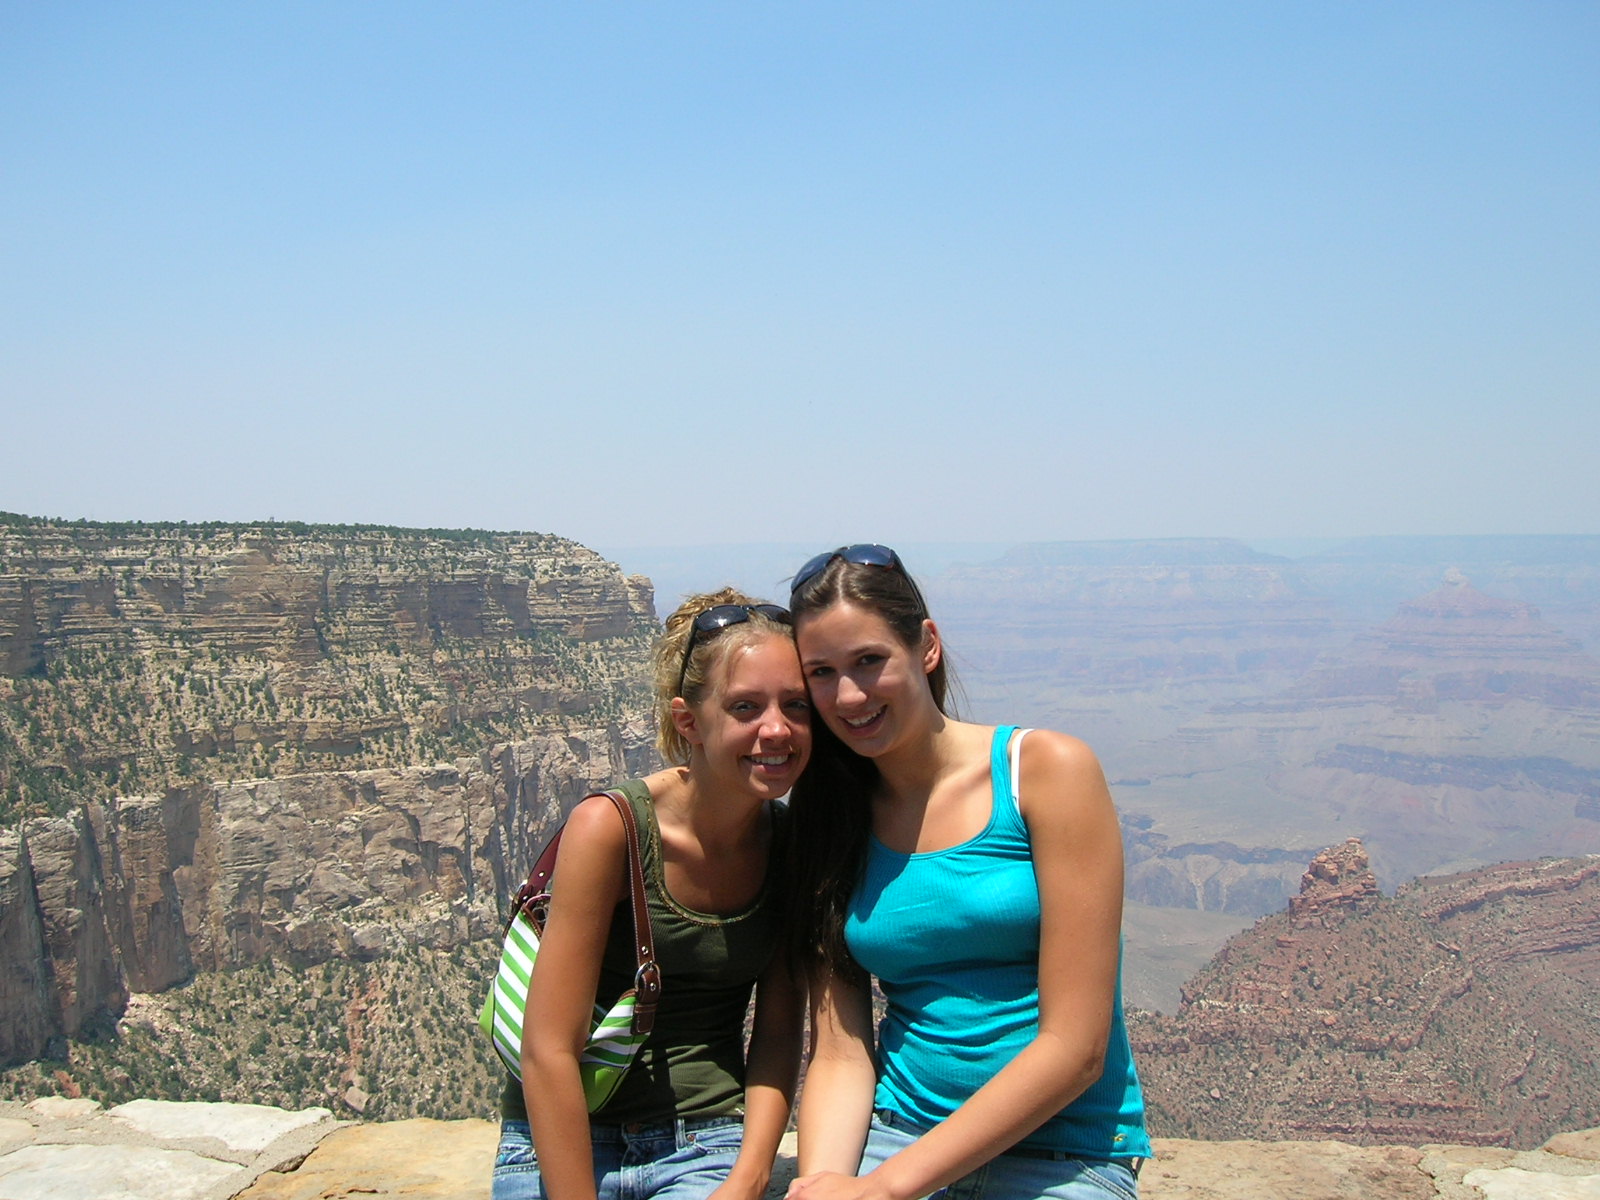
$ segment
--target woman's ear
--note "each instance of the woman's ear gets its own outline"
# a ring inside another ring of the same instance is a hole
[[[942,660],[942,641],[936,626],[931,618],[925,618],[922,623],[922,657],[924,674],[931,674]]]
[[[698,731],[696,716],[682,696],[672,698],[670,711],[671,719],[675,727],[683,738],[691,745],[701,744],[702,738]]]

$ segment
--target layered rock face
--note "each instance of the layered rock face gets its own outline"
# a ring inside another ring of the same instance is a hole
[[[201,971],[238,967],[269,957],[302,967],[338,958],[375,958],[404,945],[449,949],[497,931],[500,905],[525,876],[534,853],[566,812],[598,782],[632,773],[638,745],[604,728],[496,747],[479,758],[436,767],[306,775],[177,789],[163,796],[92,802],[70,817],[32,819],[0,846],[0,976],[8,993],[6,1062],[35,1057],[55,1035],[78,1036],[119,1016],[130,991],[159,992]]]
[[[1292,563],[1225,539],[1187,539],[1164,542],[1040,545],[1020,548],[992,564],[953,568],[936,579],[937,613],[961,652],[1013,687],[1035,680],[1107,695],[1159,686],[1210,685],[1220,695],[1246,684],[1253,692],[1273,678],[1291,678],[1307,668],[1351,626],[1329,603],[1299,581]]]
[[[1293,889],[1311,844],[1350,832],[1362,836],[1379,879],[1389,888],[1425,872],[1535,855],[1600,849],[1600,663],[1523,602],[1487,596],[1455,572],[1443,586],[1403,606],[1390,621],[1323,654],[1309,670],[1270,695],[1218,701],[1158,739],[1125,752],[1140,777],[1114,780],[1128,822],[1129,894],[1140,901],[1251,913],[1270,911]],[[1206,826],[1220,834],[1202,843],[1182,835]]]
[[[1321,663],[1289,690],[1286,696],[1346,704],[1374,699],[1416,711],[1437,711],[1439,704],[1457,700],[1499,705],[1522,699],[1564,709],[1600,709],[1600,662],[1583,652],[1581,642],[1554,629],[1530,604],[1482,593],[1460,570],[1450,570],[1441,587],[1401,605],[1392,619],[1357,640],[1335,659]]]
[[[1600,1078],[1592,1069],[1600,1021],[1600,856],[1505,864],[1462,874],[1419,879],[1389,899],[1381,895],[1361,844],[1352,839],[1317,856],[1288,908],[1236,936],[1184,989],[1182,1006],[1174,1016],[1134,1014],[1130,1031],[1156,1123],[1163,1131],[1210,1139],[1245,1137],[1534,1146],[1561,1129],[1600,1121]]]
[[[576,543],[545,535],[294,526],[68,526],[11,517],[0,528],[0,816],[66,811],[75,795],[103,799],[203,781],[448,760],[494,742],[529,737],[562,718],[640,710],[642,649],[654,630],[650,588]]]
[[[1356,823],[1389,885],[1453,864],[1600,848],[1600,663],[1527,604],[1484,594],[1455,572],[1443,586],[1403,606],[1393,619],[1322,662],[1260,715],[1269,721],[1287,712],[1322,712],[1323,746],[1306,745],[1273,779],[1293,794],[1316,795],[1343,820]]]
[[[0,847],[0,992],[6,997],[0,1063],[33,1058],[55,1040],[108,1028],[133,992],[159,992],[194,975],[269,959],[303,965],[339,958],[374,958],[397,946],[449,948],[488,933],[546,831],[593,785],[644,770],[652,760],[645,652],[655,629],[649,586],[570,541],[541,535],[285,526],[100,526],[0,520]]]

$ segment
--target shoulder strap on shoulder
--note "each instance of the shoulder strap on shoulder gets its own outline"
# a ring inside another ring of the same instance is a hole
[[[1019,728],[1014,733],[1011,739],[1009,753],[1009,778],[1011,794],[1017,805],[1020,815],[1020,764],[1022,744],[1025,737],[1032,730],[1028,728]]]
[[[603,795],[612,802],[623,822],[626,842],[626,861],[634,934],[634,944],[638,965],[635,980],[634,1030],[643,1034],[650,1033],[662,990],[662,976],[654,955],[653,934],[644,879],[639,830],[632,807],[626,795],[618,789],[590,795]],[[550,898],[550,887],[564,826],[564,822],[541,852],[527,880],[514,896],[507,927],[519,912],[527,916],[541,937]]]
[[[662,976],[654,952],[652,928],[643,873],[639,831],[632,807],[627,797],[619,790],[610,790],[599,794],[606,796],[616,808],[623,822],[626,834],[627,865],[634,932],[634,943],[638,965],[635,980],[636,1003],[633,1025],[636,1033],[647,1034],[651,1031],[662,988]]]

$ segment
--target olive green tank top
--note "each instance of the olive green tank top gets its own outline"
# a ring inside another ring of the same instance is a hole
[[[779,883],[787,839],[787,807],[775,804],[768,809],[773,825],[765,883],[755,901],[743,911],[727,915],[696,913],[669,896],[663,878],[660,834],[649,792],[642,779],[618,787],[632,806],[640,832],[644,873],[657,960],[662,970],[662,997],[651,1033],[615,1096],[591,1118],[605,1125],[742,1114],[744,1083],[744,1020],[754,985],[778,947],[782,906]],[[614,913],[602,961],[597,997],[607,1005],[632,985],[637,966],[630,909],[626,896]],[[505,1120],[527,1120],[521,1085],[509,1073],[500,1109]]]

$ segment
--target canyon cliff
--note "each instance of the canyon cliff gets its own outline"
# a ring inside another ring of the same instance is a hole
[[[1382,895],[1362,843],[1352,839],[1316,856],[1287,908],[1234,937],[1184,988],[1176,1014],[1133,1013],[1129,1025],[1156,1128],[1166,1135],[1202,1138],[1331,1139],[1368,1144],[1433,1141],[1532,1148],[1560,1130],[1600,1122],[1600,1080],[1592,1066],[1600,1034],[1600,855],[1505,864],[1412,881],[1391,897]]]
[[[487,936],[545,834],[595,784],[642,770],[652,761],[644,657],[654,627],[650,587],[570,541],[544,536],[276,526],[92,526],[11,520],[0,524],[0,780],[7,827],[0,834],[0,978],[5,1000],[0,1062],[19,1062],[113,1030],[132,994],[161,993],[196,976],[273,960],[293,967],[463,946]]]

